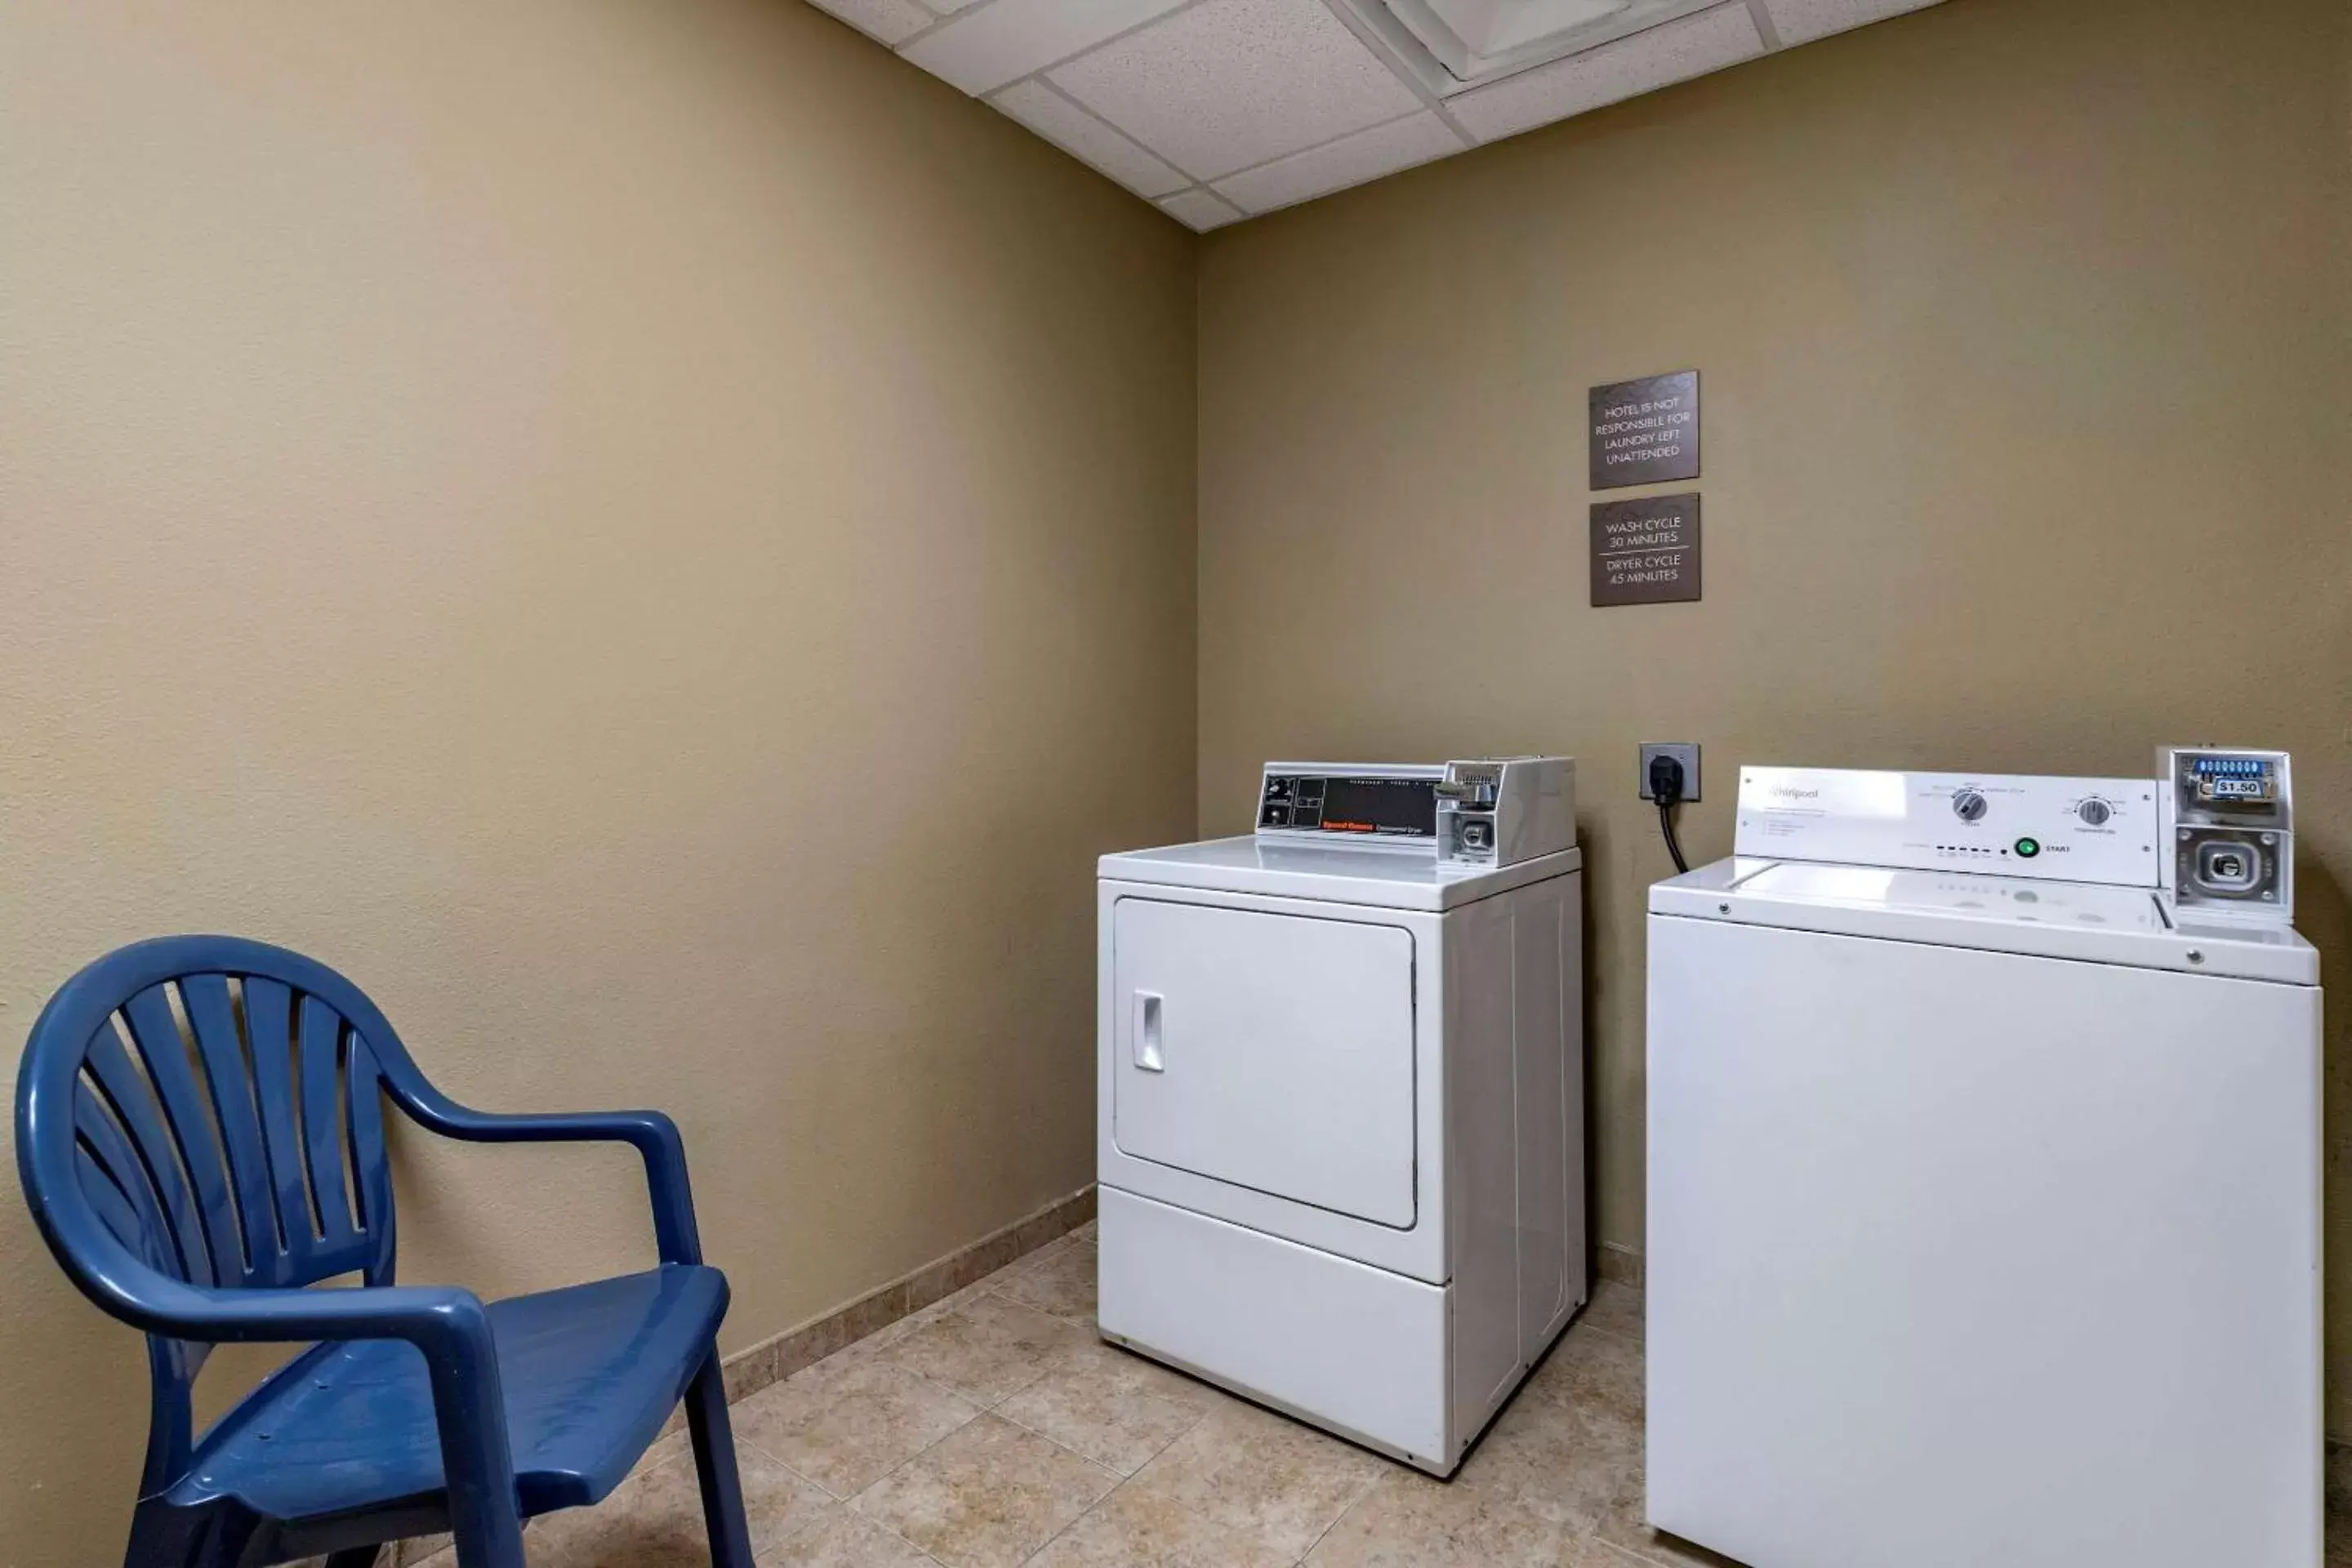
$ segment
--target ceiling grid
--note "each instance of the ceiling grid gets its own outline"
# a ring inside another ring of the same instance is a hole
[[[1314,198],[1747,60],[1939,2],[1936,0],[810,0],[919,67],[977,97],[1190,226],[1201,231]]]

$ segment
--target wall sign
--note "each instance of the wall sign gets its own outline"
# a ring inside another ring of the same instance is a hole
[[[1691,371],[1593,387],[1590,391],[1590,488],[1596,489],[1696,479],[1700,475],[1698,372]]]
[[[1691,493],[1593,503],[1591,509],[1591,604],[1597,606],[1700,600],[1701,596],[1700,496]]]

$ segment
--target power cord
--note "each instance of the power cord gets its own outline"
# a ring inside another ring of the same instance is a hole
[[[1678,873],[1687,873],[1689,868],[1675,835],[1672,811],[1682,800],[1685,780],[1682,763],[1671,755],[1657,755],[1651,760],[1649,770],[1650,792],[1657,805],[1661,832]]]

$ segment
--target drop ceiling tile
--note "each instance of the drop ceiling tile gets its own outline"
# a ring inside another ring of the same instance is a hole
[[[1457,120],[1483,142],[1494,141],[1740,62],[1764,52],[1764,43],[1746,4],[1734,0],[1728,4],[1665,24],[1451,98],[1446,105]]]
[[[1141,195],[1156,198],[1181,189],[1192,181],[1041,80],[1020,81],[987,100],[1050,142]]]
[[[813,0],[820,8],[891,47],[935,21],[933,15],[912,0]]]
[[[1201,180],[1213,179],[1412,112],[1420,101],[1319,0],[1207,0],[1051,71],[1053,81],[1168,161]]]
[[[1765,7],[1784,46],[1794,46],[1935,4],[1939,0],[1765,0]]]
[[[983,95],[1181,5],[1186,0],[995,0],[963,13],[911,45],[903,52],[909,60],[971,94]]]
[[[1245,215],[1210,191],[1193,189],[1160,201],[1157,205],[1197,231],[1205,231],[1236,220]]]
[[[1423,111],[1276,161],[1216,182],[1215,189],[1253,215],[1287,205],[1462,151],[1465,142],[1433,113]]]

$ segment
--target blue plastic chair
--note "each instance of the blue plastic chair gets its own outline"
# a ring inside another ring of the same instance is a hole
[[[105,1311],[147,1332],[152,1381],[151,1438],[126,1560],[129,1568],[249,1568],[326,1553],[331,1568],[365,1568],[382,1542],[450,1530],[462,1568],[524,1568],[522,1519],[600,1500],[625,1478],[684,1396],[715,1565],[752,1568],[715,1336],[729,1299],[724,1275],[702,1265],[682,1144],[673,1121],[656,1111],[498,1117],[459,1107],[428,1084],[380,1011],[343,976],[296,952],[236,938],[186,935],[135,943],[90,964],[57,993],[34,1026],[18,1081],[16,1149],[21,1181],[44,1238],[73,1282]],[[615,1141],[632,1144],[645,1160],[661,1266],[652,1270],[489,1304],[456,1287],[395,1287],[393,1191],[378,1090],[414,1121],[441,1135],[475,1142]],[[189,1390],[212,1344],[230,1342],[313,1342],[196,1438]],[[356,1272],[360,1289],[307,1289]]]

